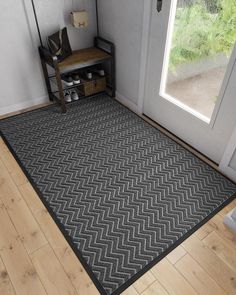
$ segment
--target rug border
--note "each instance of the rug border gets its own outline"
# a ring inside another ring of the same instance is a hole
[[[103,295],[107,295],[107,293],[85,260],[80,252],[75,246],[71,237],[69,236],[64,227],[60,222],[56,215],[47,203],[41,192],[37,187],[36,183],[34,181],[31,177],[26,169],[11,146],[8,142],[1,130],[0,131],[0,135],[10,151],[17,162],[38,196],[45,207],[61,232],[68,243],[79,260],[85,269],[87,273],[95,285],[99,292]]]
[[[0,135],[10,151],[29,181],[36,192],[38,196],[50,214],[50,215],[62,233],[64,237],[83,266],[96,287],[101,295],[108,295],[104,288],[95,275],[90,267],[84,259],[81,253],[75,246],[71,238],[66,231],[64,227],[60,222],[56,215],[47,203],[41,192],[37,187],[36,183],[33,180],[13,149],[1,130],[0,131]],[[236,193],[231,196],[224,202],[206,217],[200,222],[191,229],[155,259],[146,266],[127,281],[110,295],[119,295],[129,287],[142,276],[165,257],[182,243],[188,238],[196,231],[236,198]],[[127,109],[153,128],[157,130],[180,146],[184,149],[186,149],[180,144],[157,128],[145,120],[137,114],[121,103],[115,99],[114,99],[118,104]],[[44,106],[34,110],[30,110],[23,113],[18,114],[1,119],[0,121],[2,121],[28,113],[36,111],[42,109],[55,107],[54,103],[53,105]],[[218,173],[222,175],[233,183],[233,181],[211,166],[189,150],[186,150],[190,153],[195,157],[199,158],[199,159]]]

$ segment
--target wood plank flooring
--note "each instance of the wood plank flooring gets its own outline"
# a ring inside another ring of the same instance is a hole
[[[47,294],[51,295],[98,295],[99,293],[84,269],[37,195],[1,138],[0,141],[0,295],[29,295],[36,294],[43,295]],[[236,199],[183,243],[124,292],[123,295],[189,295],[193,294],[208,295],[236,295],[236,234],[227,229],[223,224],[224,215],[234,207],[236,207]]]

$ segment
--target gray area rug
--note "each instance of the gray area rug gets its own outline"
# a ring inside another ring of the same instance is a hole
[[[66,238],[96,285],[101,294],[119,294],[156,263],[165,256],[225,205],[234,198],[236,186],[209,166],[117,102],[103,95],[70,104],[66,115],[60,114],[58,107],[52,106],[0,121],[0,127],[3,137]]]

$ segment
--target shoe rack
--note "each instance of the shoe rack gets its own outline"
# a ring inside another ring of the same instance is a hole
[[[50,101],[56,101],[61,107],[61,112],[66,113],[67,109],[67,105],[65,99],[65,90],[76,89],[80,99],[81,98],[86,97],[104,92],[113,97],[115,97],[116,90],[115,49],[114,44],[100,37],[94,37],[94,47],[75,51],[73,51],[73,54],[59,63],[56,57],[52,55],[48,49],[42,46],[39,47],[39,51],[44,77]],[[64,76],[69,76],[75,73],[78,74],[80,78],[80,84],[76,84],[71,86],[65,86],[62,80]],[[98,69],[105,69],[105,76],[102,76],[97,73]],[[92,72],[92,77],[88,77],[85,73]],[[53,74],[49,76],[49,66],[52,70]]]

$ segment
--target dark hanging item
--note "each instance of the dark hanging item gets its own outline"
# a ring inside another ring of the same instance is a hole
[[[95,0],[96,11],[96,15],[97,29],[97,34],[98,38],[100,34],[99,23],[99,17],[98,6],[98,2],[99,1]]]
[[[51,53],[57,57],[59,61],[61,61],[72,54],[72,51],[68,37],[67,30],[67,28],[66,27],[61,30],[55,33],[47,38],[48,46]]]
[[[33,10],[35,21],[37,28],[39,38],[41,46],[43,46],[42,38],[39,26],[37,15],[35,7],[34,0],[31,0],[31,2]]]
[[[157,0],[157,10],[159,13],[162,9],[162,0]]]

